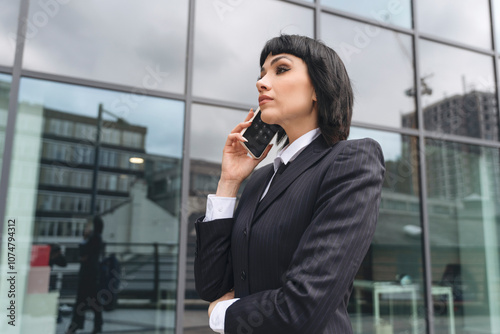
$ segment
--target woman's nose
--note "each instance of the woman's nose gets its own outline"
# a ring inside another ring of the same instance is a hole
[[[261,91],[265,91],[270,89],[270,85],[268,81],[264,78],[266,77],[262,77],[256,82],[256,86],[259,92]]]

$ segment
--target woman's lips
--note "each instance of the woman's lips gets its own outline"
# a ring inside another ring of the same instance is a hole
[[[259,97],[259,106],[260,106],[273,100],[271,97],[264,95],[263,95]]]

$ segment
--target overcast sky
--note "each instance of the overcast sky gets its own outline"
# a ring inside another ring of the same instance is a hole
[[[136,1],[110,0],[106,1],[90,0],[85,2],[73,1],[59,7],[46,23],[37,21],[44,13],[38,1],[31,1],[29,21],[31,25],[25,50],[24,67],[28,69],[133,86],[139,90],[147,83],[160,90],[183,93],[185,84],[187,21],[187,0],[172,1],[150,0],[146,6]],[[257,106],[256,78],[259,74],[259,54],[266,40],[282,33],[294,33],[313,36],[313,10],[279,1],[269,0],[227,2],[213,1],[198,1],[195,16],[193,75],[193,92],[195,96],[248,104],[248,108]],[[324,13],[321,17],[321,39],[336,50],[345,63],[353,83],[355,94],[354,121],[399,128],[402,115],[415,111],[414,99],[404,93],[414,85],[412,40],[410,36],[329,15]],[[22,80],[21,101],[40,103],[52,108],[96,117],[98,102],[104,102],[107,109],[117,112],[118,102],[129,100],[127,121],[148,127],[147,148],[149,153],[180,156],[182,152],[182,138],[184,111],[183,103],[148,97],[129,109],[132,93],[119,93],[31,80]],[[451,95],[474,89],[489,91],[494,90],[492,57],[424,41],[421,45],[421,71],[434,93],[423,97],[424,103],[429,104]],[[428,0],[419,0],[419,17],[426,17],[419,25],[426,32],[487,48],[488,24],[486,0],[443,0],[437,4]],[[245,116],[244,112],[193,105],[191,149],[193,157],[218,162],[225,136]],[[389,9],[390,0],[356,1],[323,0],[323,4],[370,17]],[[5,32],[15,28],[17,6],[11,1],[1,0],[0,17],[0,47],[5,43]],[[400,12],[385,16],[386,22],[405,27],[410,25],[410,0],[401,0]],[[396,140],[387,140],[387,156],[395,157],[401,152]],[[7,64],[12,57],[7,49],[1,48],[0,64]]]
[[[0,65],[13,66],[15,50],[15,39],[12,38],[16,36],[17,30],[17,26],[20,4],[20,0],[0,0]]]
[[[410,0],[359,0],[355,1],[335,0],[321,0],[321,3],[328,6],[345,11],[364,16],[386,23],[401,26],[407,28],[411,28],[411,4]]]
[[[159,90],[165,90],[180,93],[184,93],[187,26],[187,0],[148,0],[147,5],[139,1],[108,0],[106,1],[92,0],[85,1],[71,1],[67,4],[60,5],[58,11],[44,23],[38,19],[45,13],[38,1],[31,1],[29,20],[31,29],[28,30],[23,66],[28,69],[122,84],[132,85],[142,89],[144,80],[149,74],[148,68],[157,69],[164,74],[156,81],[147,80],[147,84]]]
[[[418,0],[417,5],[420,31],[424,32],[434,34],[448,39],[486,49],[491,48],[491,42],[490,19],[488,0]]]

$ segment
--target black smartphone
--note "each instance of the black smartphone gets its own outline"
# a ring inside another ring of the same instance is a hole
[[[275,136],[276,132],[280,129],[279,125],[271,125],[266,123],[261,119],[261,115],[260,108],[257,108],[252,119],[251,118],[252,124],[241,132],[244,138],[248,139],[248,142],[240,142],[246,149],[249,153],[254,159],[260,159],[266,148]]]

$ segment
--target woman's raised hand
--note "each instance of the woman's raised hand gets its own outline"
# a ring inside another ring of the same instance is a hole
[[[251,123],[250,121],[254,114],[253,110],[251,109],[246,117],[244,122],[238,124],[231,132],[228,136],[223,151],[221,177],[218,186],[216,196],[232,197],[236,196],[240,185],[251,173],[261,160],[262,161],[266,156],[273,145],[269,145],[260,159],[254,159],[248,155],[246,149],[239,143],[247,140],[241,135],[241,131],[245,128],[249,127]]]

